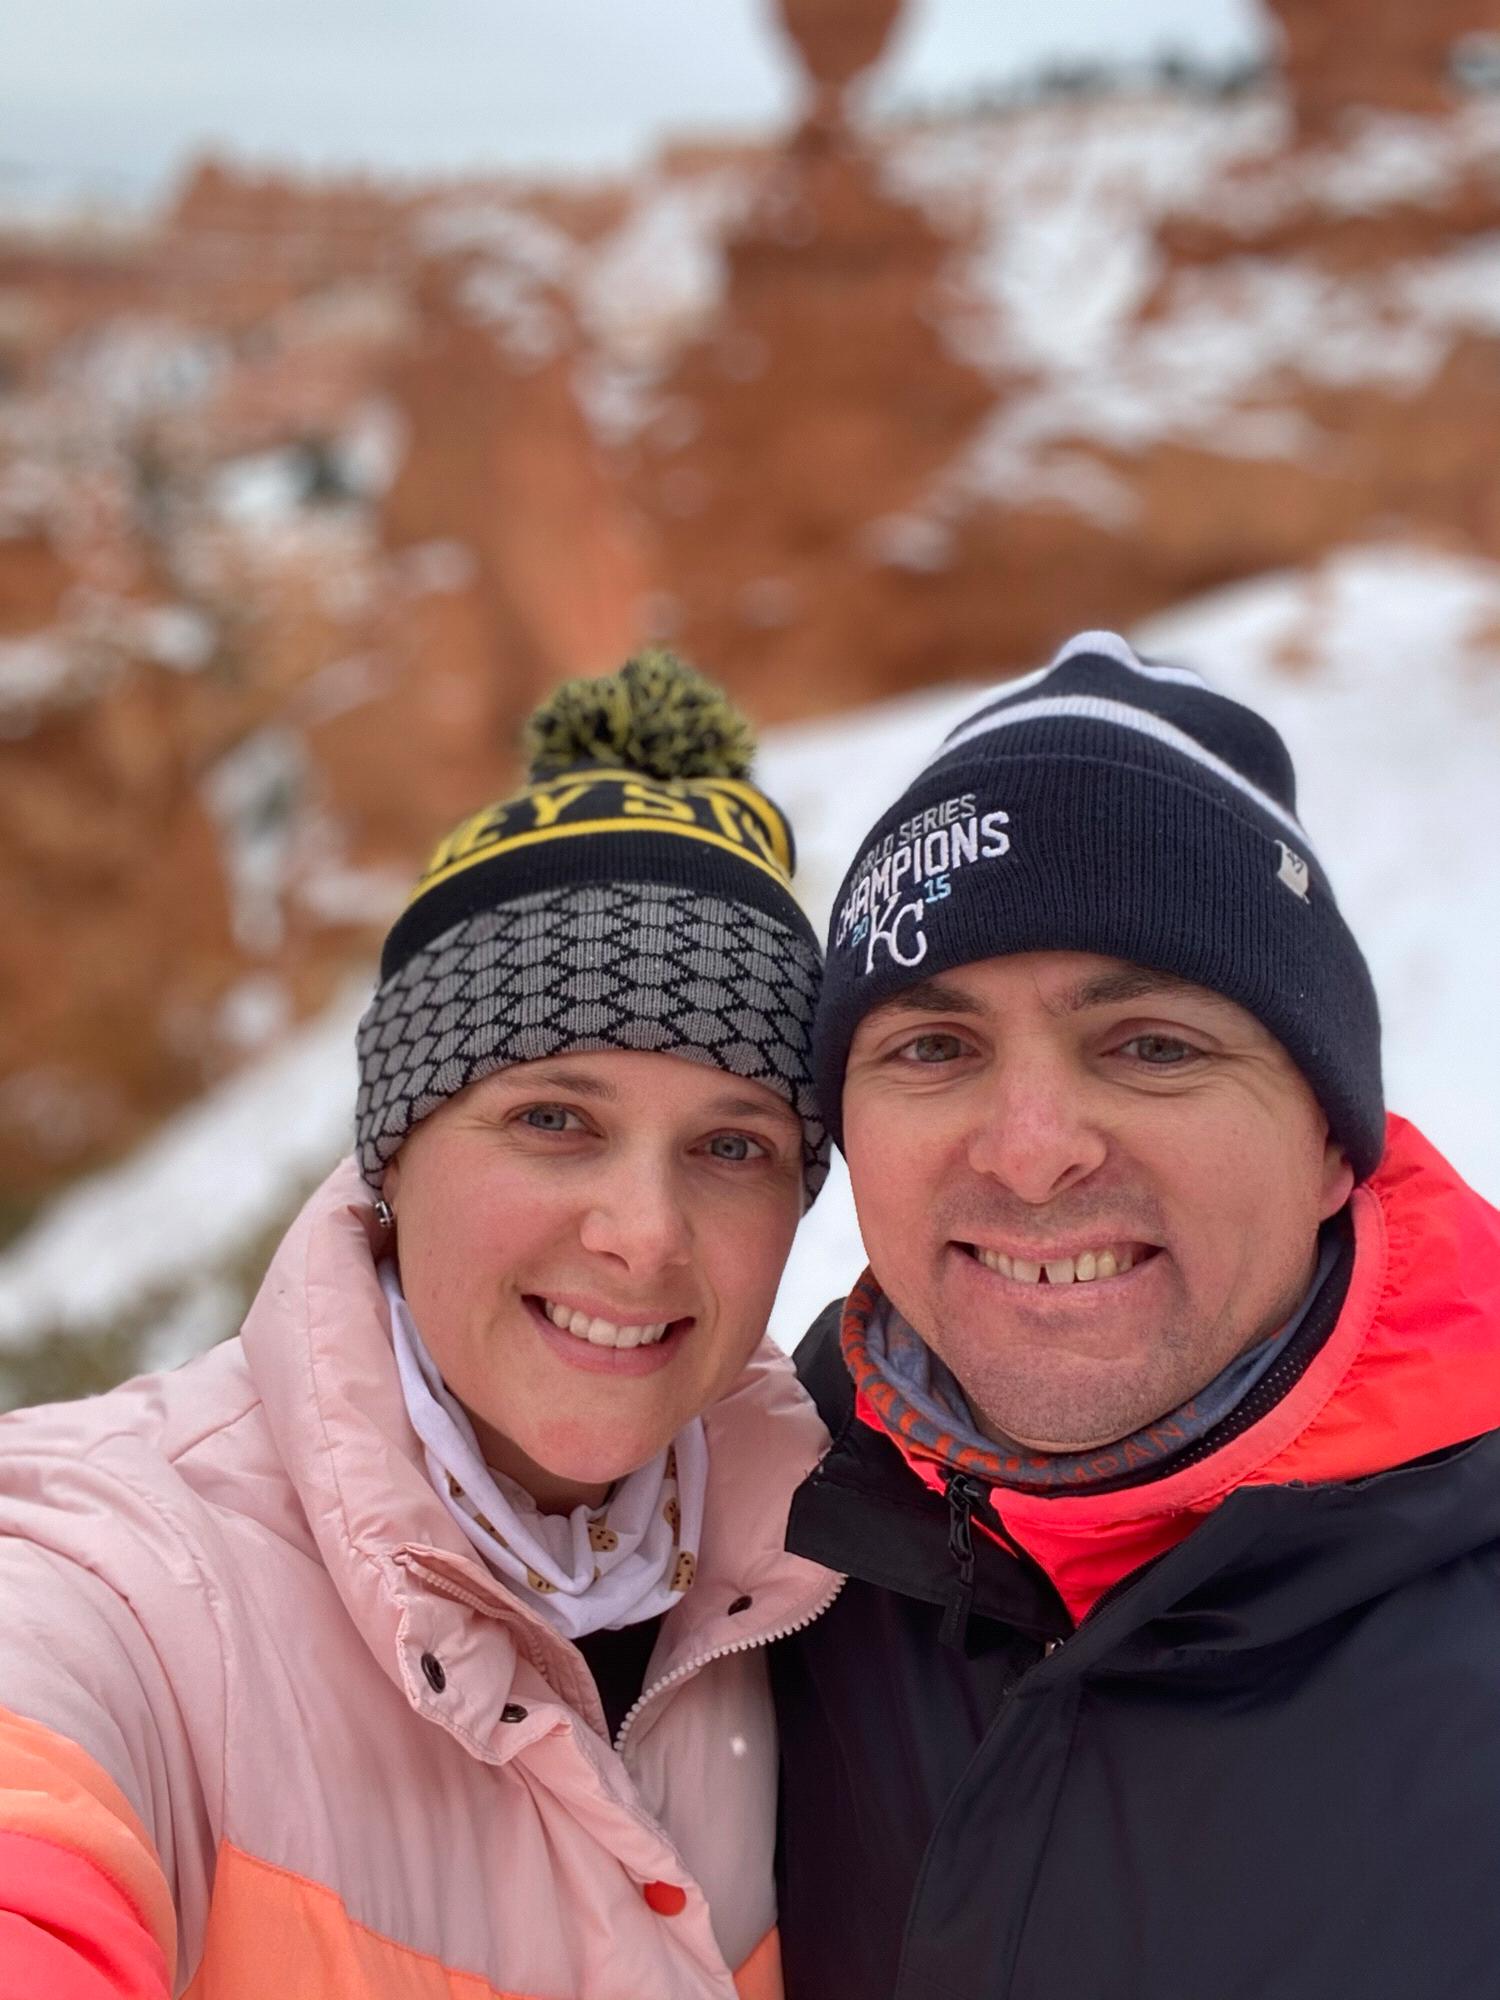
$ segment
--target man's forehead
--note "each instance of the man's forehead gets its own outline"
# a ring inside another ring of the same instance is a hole
[[[987,1014],[1013,987],[1036,993],[1047,1012],[1058,1017],[1154,997],[1186,998],[1240,1015],[1245,1011],[1226,997],[1181,976],[1126,961],[1072,952],[1043,952],[1008,955],[969,963],[910,985],[876,1003],[863,1018],[867,1021],[896,1014]]]

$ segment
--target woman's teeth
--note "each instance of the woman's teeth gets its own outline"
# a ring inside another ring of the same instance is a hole
[[[627,1348],[659,1342],[672,1322],[620,1326],[601,1318],[590,1316],[554,1302],[543,1300],[543,1304],[547,1317],[555,1326],[593,1344],[617,1348]]]
[[[988,1268],[1003,1276],[1031,1284],[1040,1283],[1044,1271],[1049,1285],[1064,1285],[1114,1277],[1129,1271],[1136,1260],[1136,1251],[1129,1246],[1086,1252],[1076,1257],[1062,1258],[1039,1263],[976,1247],[973,1251],[977,1259]]]

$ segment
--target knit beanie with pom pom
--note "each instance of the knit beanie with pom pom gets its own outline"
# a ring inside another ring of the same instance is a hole
[[[811,1029],[822,965],[819,944],[790,887],[796,853],[788,821],[748,777],[756,745],[748,723],[720,692],[668,653],[636,656],[615,675],[567,683],[528,723],[529,782],[521,791],[464,821],[440,843],[383,945],[378,990],[358,1029],[357,1147],[363,1177],[378,1193],[388,1163],[414,1125],[472,1082],[509,1065],[581,1050],[629,1049],[675,1053],[766,1085],[788,1101],[803,1121],[804,1184],[810,1200],[826,1178],[829,1146],[812,1085]]]

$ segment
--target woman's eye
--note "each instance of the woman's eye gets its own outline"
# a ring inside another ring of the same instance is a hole
[[[742,1133],[726,1133],[716,1135],[707,1142],[707,1149],[711,1156],[718,1159],[738,1163],[765,1156],[768,1149],[760,1142]]]
[[[577,1114],[564,1107],[553,1105],[539,1105],[526,1108],[520,1115],[521,1121],[533,1129],[545,1132],[562,1132],[579,1126]]]
[[[938,1065],[954,1061],[966,1053],[966,1045],[960,1037],[954,1034],[941,1032],[930,1032],[915,1036],[901,1045],[897,1052],[899,1059],[922,1065]]]
[[[1200,1051],[1179,1038],[1160,1034],[1144,1034],[1132,1038],[1122,1046],[1124,1050],[1146,1065],[1156,1067],[1176,1066],[1195,1057]]]

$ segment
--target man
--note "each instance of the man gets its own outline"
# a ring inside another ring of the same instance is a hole
[[[1364,963],[1296,816],[1293,768],[1270,725],[1181,669],[1142,662],[1113,634],[1075,639],[1043,674],[998,690],[877,822],[836,904],[814,1062],[851,1174],[871,1269],[811,1331],[798,1360],[835,1442],[793,1503],[787,1546],[849,1574],[833,1609],[781,1649],[775,1672],[783,1749],[781,1908],[788,2000],[1424,2000],[1500,1992],[1500,1220],[1406,1123],[1383,1118],[1376,1003]]]

